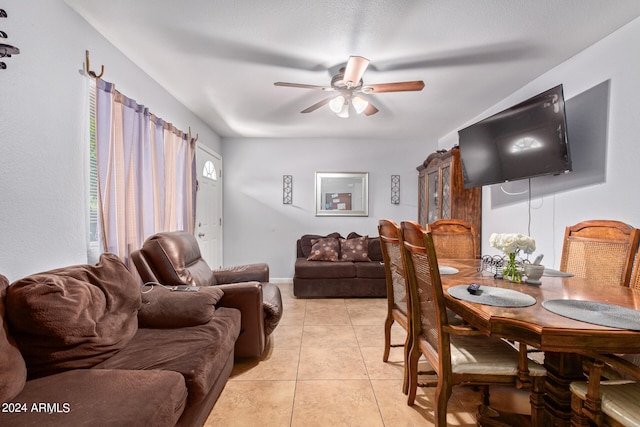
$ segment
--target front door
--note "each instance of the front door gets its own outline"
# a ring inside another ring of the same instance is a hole
[[[221,157],[210,149],[198,144],[196,159],[198,185],[197,189],[195,235],[199,244],[202,256],[212,269],[222,268],[222,190]]]

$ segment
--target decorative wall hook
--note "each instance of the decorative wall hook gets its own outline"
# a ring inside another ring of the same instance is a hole
[[[188,132],[189,139],[193,138],[192,137],[191,135],[192,135],[190,126],[189,125]],[[195,137],[194,142],[197,142],[199,136],[198,132]]]
[[[16,47],[8,44],[0,43],[0,58],[9,57],[16,54],[20,54],[20,50]],[[4,9],[0,9],[0,18],[6,18],[7,14]],[[7,33],[3,31],[0,31],[0,38],[5,40],[8,36]],[[0,62],[0,69],[5,70],[7,66],[5,62]]]
[[[104,65],[101,65],[101,71],[99,75],[96,75],[96,73],[90,70],[89,52],[90,51],[86,50],[86,57],[85,68],[88,75],[94,78],[101,78],[104,73]]]
[[[5,44],[0,43],[0,58],[5,57],[11,57],[11,55],[18,54],[21,52],[18,48],[11,45]]]

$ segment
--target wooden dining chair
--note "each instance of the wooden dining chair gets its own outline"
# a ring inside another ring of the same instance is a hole
[[[621,356],[615,355],[593,355],[584,363],[588,376],[588,381],[575,381],[570,384],[572,415],[571,426],[609,426],[613,427],[626,426],[640,426],[640,408],[637,404],[640,400],[640,367]]]
[[[543,399],[546,368],[528,359],[525,345],[518,350],[501,339],[486,336],[467,325],[449,325],[434,243],[432,235],[415,222],[405,221],[401,223],[403,251],[411,302],[411,328],[412,340],[408,363],[409,369],[409,387],[408,404],[413,406],[418,386],[436,386],[435,426],[446,426],[447,405],[454,385],[484,386],[478,414],[480,426],[486,414],[490,415],[488,385],[512,385],[519,388],[530,387],[532,391],[530,398],[532,425],[542,425]],[[418,385],[417,361],[423,354],[436,372],[438,380]]]
[[[405,278],[405,271],[401,254],[401,237],[400,228],[393,220],[381,219],[378,224],[378,229],[385,269],[387,290],[387,314],[384,329],[385,344],[383,356],[383,361],[388,362],[391,347],[404,346],[403,354],[404,372],[403,393],[408,394],[408,371],[407,360],[410,347],[410,324],[408,290]],[[404,344],[391,344],[391,328],[395,321],[407,332]]]
[[[632,277],[629,286],[634,289],[639,290],[640,290],[640,257],[637,253],[636,256],[632,273]]]
[[[432,236],[436,252],[439,259],[475,259],[479,257],[476,251],[476,232],[473,225],[462,220],[454,219],[440,219],[426,225],[426,231],[430,232]]]
[[[595,279],[600,281],[604,284],[608,283],[629,286],[635,256],[638,249],[640,230],[619,221],[609,220],[590,220],[566,227],[560,266],[561,271],[571,273],[578,277]]]

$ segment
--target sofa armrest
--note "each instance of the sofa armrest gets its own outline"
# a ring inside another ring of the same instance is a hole
[[[264,329],[264,316],[262,286],[259,282],[254,281],[249,282],[215,285],[225,292],[218,305],[221,306],[239,309],[241,313],[241,328],[240,335],[236,341],[235,352],[235,357],[257,357],[261,355],[265,346],[266,337]]]
[[[256,263],[225,268],[212,271],[217,284],[225,284],[245,282],[255,281],[260,282],[269,282],[269,268],[267,263]]]

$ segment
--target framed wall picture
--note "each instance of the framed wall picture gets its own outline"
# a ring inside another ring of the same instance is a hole
[[[316,216],[368,216],[368,172],[316,172],[316,185],[315,192]]]

